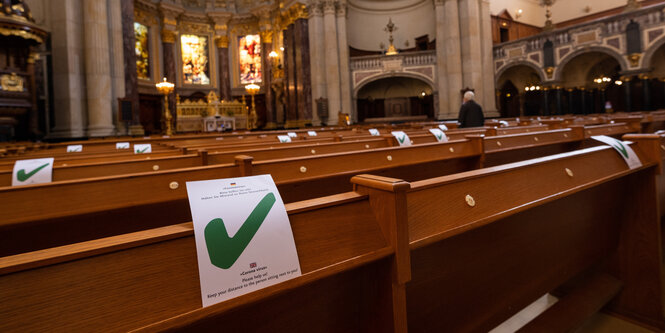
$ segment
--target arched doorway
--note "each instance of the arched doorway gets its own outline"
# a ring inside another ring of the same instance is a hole
[[[533,86],[540,86],[542,79],[535,67],[535,66],[524,64],[518,64],[504,70],[499,75],[497,81],[497,87],[499,87],[499,111],[501,117],[517,117],[521,115],[538,114],[540,110],[539,96],[535,95],[535,88],[533,91],[526,89]]]
[[[632,88],[625,85],[620,74],[622,69],[620,63],[610,54],[598,51],[592,51],[573,56],[562,64],[560,71],[560,82],[564,90],[560,103],[562,107],[563,113],[574,114],[582,114],[601,113],[605,112],[605,105],[609,100],[613,110],[626,110],[626,104],[634,105],[639,101],[631,100],[626,91]]]
[[[519,91],[513,83],[509,79],[501,86],[499,95],[500,105],[500,112],[502,117],[520,117],[520,104]]]
[[[376,80],[368,83],[359,90],[357,96],[357,113],[359,122],[387,120],[388,121],[420,117],[424,119],[429,119],[434,118],[434,106],[431,86],[425,82],[414,78],[404,77],[391,77]]]

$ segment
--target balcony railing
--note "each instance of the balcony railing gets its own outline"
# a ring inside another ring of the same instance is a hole
[[[371,56],[351,57],[350,62],[351,71],[356,71],[380,69],[384,69],[387,64],[398,62],[400,63],[402,67],[412,67],[430,65],[436,64],[436,54],[435,50],[430,50],[426,51],[421,51],[404,53],[389,56],[383,55]]]

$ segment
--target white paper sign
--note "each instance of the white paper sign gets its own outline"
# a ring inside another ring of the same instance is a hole
[[[19,160],[15,162],[12,177],[12,186],[26,185],[30,184],[47,183],[52,182],[52,171],[54,158],[43,158],[41,159]]]
[[[411,141],[406,133],[402,131],[394,131],[390,133],[397,139],[397,140],[400,146],[411,146]]]
[[[378,130],[376,129],[369,129],[369,133],[373,136],[380,136],[380,134]]]
[[[509,123],[506,121],[501,120],[500,122],[499,120],[499,122],[502,128],[503,127],[509,127]]]
[[[297,137],[297,133],[293,132],[288,132],[287,135],[292,138],[296,138]]]
[[[130,143],[128,142],[120,142],[116,143],[116,149],[130,149]]]
[[[434,135],[438,142],[447,142],[448,140],[448,139],[445,133],[440,129],[429,129],[430,132]]]
[[[592,136],[591,138],[598,141],[602,142],[613,147],[620,155],[626,162],[630,169],[634,169],[643,166],[639,158],[632,148],[626,142],[607,136]]]
[[[308,136],[317,136],[317,132],[313,131],[308,131],[307,134],[308,132]]]
[[[448,129],[448,128],[445,124],[441,124],[437,127],[443,131],[447,131]]]
[[[292,142],[290,137],[287,135],[281,135],[277,136],[281,144],[282,143],[288,143]]]
[[[163,135],[162,138],[170,138],[170,136],[168,135]]]
[[[152,152],[151,148],[151,144],[134,144],[134,153],[137,154],[150,153]]]
[[[67,152],[82,152],[83,148],[83,146],[81,145],[68,145],[66,151]]]
[[[298,257],[289,219],[278,191],[270,175],[191,182],[186,183],[193,220],[203,306],[207,306],[264,288],[297,277],[301,275]]]

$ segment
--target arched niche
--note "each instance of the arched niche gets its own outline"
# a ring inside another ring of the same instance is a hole
[[[402,76],[394,76],[392,77],[382,78],[371,81],[365,84],[357,90],[356,95],[358,122],[378,120],[396,121],[423,118],[434,118],[433,88],[431,84],[422,80],[410,77]]]

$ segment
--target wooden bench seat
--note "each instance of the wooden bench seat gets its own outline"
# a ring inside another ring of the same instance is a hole
[[[355,191],[287,205],[303,275],[299,278],[202,309],[192,225],[187,223],[0,258],[0,311],[10,319],[0,321],[2,331],[64,331],[97,329],[103,326],[105,331],[206,331],[223,328],[233,331],[257,332],[279,328],[287,331],[442,332],[487,331],[539,297],[585,272],[597,272],[614,276],[624,287],[610,303],[609,310],[663,328],[662,256],[653,248],[660,243],[654,178],[659,164],[644,154],[655,140],[633,144],[645,166],[631,171],[611,147],[597,147],[544,158],[409,183],[372,175],[361,175],[352,179]],[[589,289],[600,285],[592,280]]]

